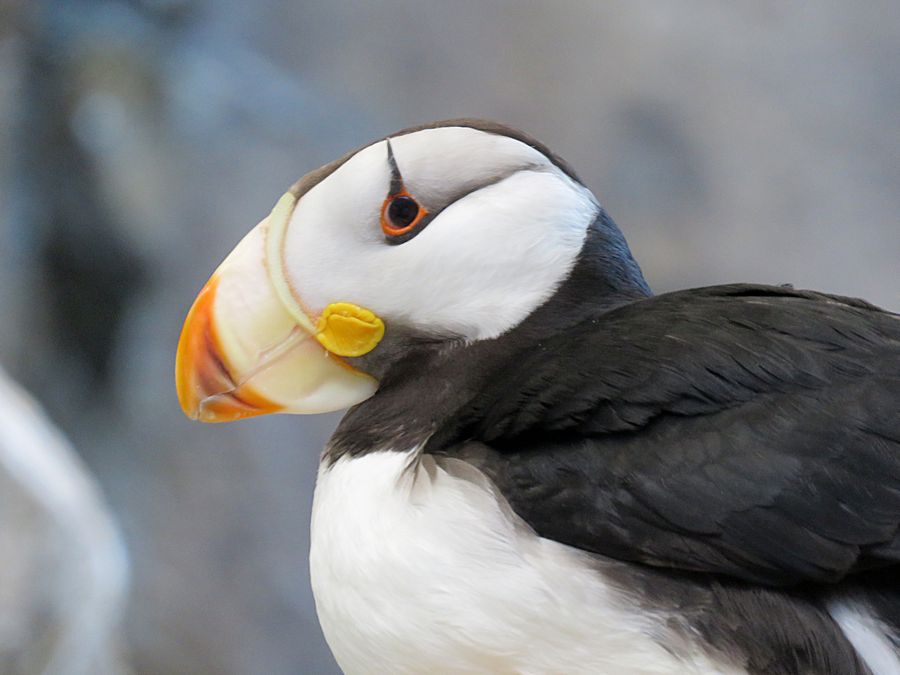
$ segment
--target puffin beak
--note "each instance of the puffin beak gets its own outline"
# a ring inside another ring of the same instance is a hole
[[[176,360],[176,386],[181,407],[188,417],[206,422],[220,422],[277,412],[310,414],[339,410],[363,401],[376,391],[377,380],[349,366],[338,354],[357,355],[373,348],[383,334],[383,325],[376,315],[348,303],[331,304],[315,323],[295,298],[283,272],[282,241],[297,199],[287,192],[268,216],[240,242],[207,282],[188,313],[178,345]]]

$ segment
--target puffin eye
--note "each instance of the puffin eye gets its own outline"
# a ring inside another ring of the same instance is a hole
[[[393,236],[403,235],[413,229],[421,220],[427,212],[414,198],[404,191],[398,194],[392,195],[386,199],[382,209],[381,222],[383,231],[386,235]]]
[[[391,199],[388,209],[388,217],[390,224],[395,228],[400,229],[405,227],[412,223],[418,214],[419,208],[418,204],[411,197],[405,196],[398,196]]]

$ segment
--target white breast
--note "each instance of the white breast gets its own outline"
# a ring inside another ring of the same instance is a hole
[[[855,601],[851,593],[844,597],[838,595],[828,605],[828,610],[832,617],[838,624],[852,645],[874,675],[897,675],[900,671],[900,660],[896,646],[898,636],[892,635],[890,629],[871,613],[863,602]]]
[[[698,647],[682,644],[672,650],[678,639],[667,634],[666,617],[637,608],[620,588],[606,582],[596,563],[577,550],[537,536],[513,514],[481,473],[462,461],[387,451],[338,460],[332,467],[320,467],[313,509],[311,556],[312,584],[322,628],[340,666],[347,674],[496,673],[546,674],[611,673],[720,673],[738,672],[711,661]]]

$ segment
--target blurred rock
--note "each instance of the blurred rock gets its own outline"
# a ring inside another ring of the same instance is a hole
[[[0,671],[5,675],[112,675],[126,673],[118,654],[118,627],[127,581],[127,565],[119,535],[92,479],[65,439],[30,398],[0,371],[0,568]]]

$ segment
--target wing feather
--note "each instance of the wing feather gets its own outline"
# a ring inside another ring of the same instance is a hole
[[[862,569],[900,562],[900,318],[859,301],[784,288],[736,285],[680,292],[642,300],[597,317],[513,356],[503,371],[470,402],[457,441],[428,451],[456,454],[477,464],[490,475],[515,511],[543,536],[612,557],[686,570],[718,573],[771,585],[834,581]]]

